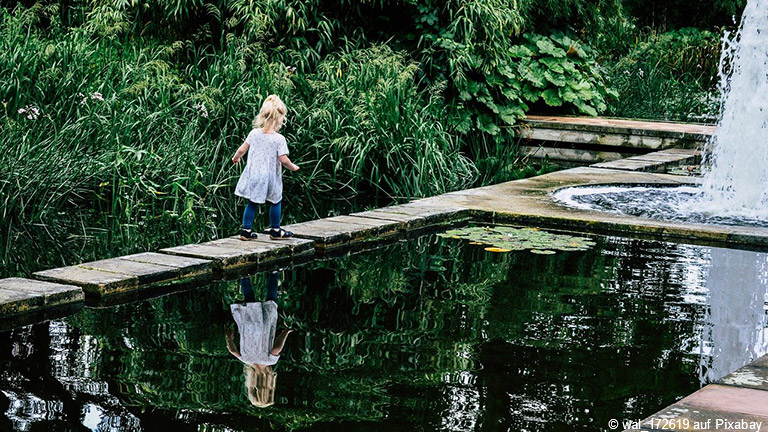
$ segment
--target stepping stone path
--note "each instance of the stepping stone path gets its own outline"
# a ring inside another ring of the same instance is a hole
[[[34,273],[35,277],[43,280],[80,286],[89,295],[100,296],[124,292],[144,286],[176,281],[211,274],[211,262],[207,260],[174,256],[152,252],[138,254],[86,263],[73,266],[48,270]]]

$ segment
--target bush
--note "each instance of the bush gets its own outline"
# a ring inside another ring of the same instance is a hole
[[[611,82],[620,94],[615,103],[611,104],[608,113],[615,116],[651,119],[714,122],[717,116],[719,107],[719,97],[717,89],[721,41],[719,33],[694,29],[683,29],[676,31],[659,34],[652,32],[644,36],[627,55],[620,58],[610,70]]]

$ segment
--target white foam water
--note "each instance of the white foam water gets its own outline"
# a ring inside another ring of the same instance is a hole
[[[705,155],[705,171],[702,186],[703,194],[699,210],[718,214],[768,216],[768,0],[749,0],[742,17],[740,27],[735,35],[726,34],[723,39],[723,52],[720,63],[721,112],[717,130]]]

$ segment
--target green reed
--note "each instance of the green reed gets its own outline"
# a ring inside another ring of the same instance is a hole
[[[303,196],[323,192],[336,196],[373,193],[385,197],[424,197],[467,186],[476,179],[476,167],[460,150],[462,142],[442,125],[444,105],[434,90],[416,86],[416,66],[385,46],[362,50],[323,61],[315,74],[292,73],[283,64],[271,62],[254,46],[234,37],[216,53],[202,50],[190,53],[177,44],[165,45],[152,40],[95,38],[81,29],[55,29],[47,35],[18,16],[3,11],[0,32],[0,131],[3,140],[0,155],[0,223],[4,228],[1,274],[23,274],[42,267],[221,236],[233,231],[238,225],[241,202],[232,195],[241,167],[233,167],[230,158],[251,127],[251,122],[266,94],[279,93],[288,103],[291,112],[285,130],[293,158],[303,170],[286,175],[287,196],[295,200],[294,207],[305,206]],[[15,247],[28,252],[36,259],[11,253]]]

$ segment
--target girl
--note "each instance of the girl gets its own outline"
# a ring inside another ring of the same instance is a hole
[[[238,164],[243,155],[248,152],[247,164],[237,184],[235,194],[248,200],[244,213],[240,239],[245,241],[257,239],[257,235],[253,232],[252,227],[258,204],[262,204],[266,201],[270,203],[269,219],[270,225],[269,235],[271,239],[280,239],[292,237],[292,233],[280,228],[282,191],[282,165],[294,172],[300,168],[291,162],[288,156],[288,150],[285,138],[278,132],[285,120],[287,108],[277,95],[272,94],[266,98],[257,117],[254,121],[254,128],[232,158],[233,164]]]
[[[244,296],[244,301],[230,305],[231,314],[237,325],[240,336],[240,343],[239,350],[235,342],[234,334],[230,328],[226,328],[225,335],[228,351],[237,358],[244,363],[245,381],[246,391],[252,404],[258,407],[267,407],[274,404],[276,374],[272,368],[278,361],[288,336],[292,330],[286,329],[276,331],[278,316],[278,307],[277,303],[279,279],[279,275],[277,271],[266,273],[267,291],[266,302],[257,301],[250,278],[241,278],[240,283],[240,289]]]

